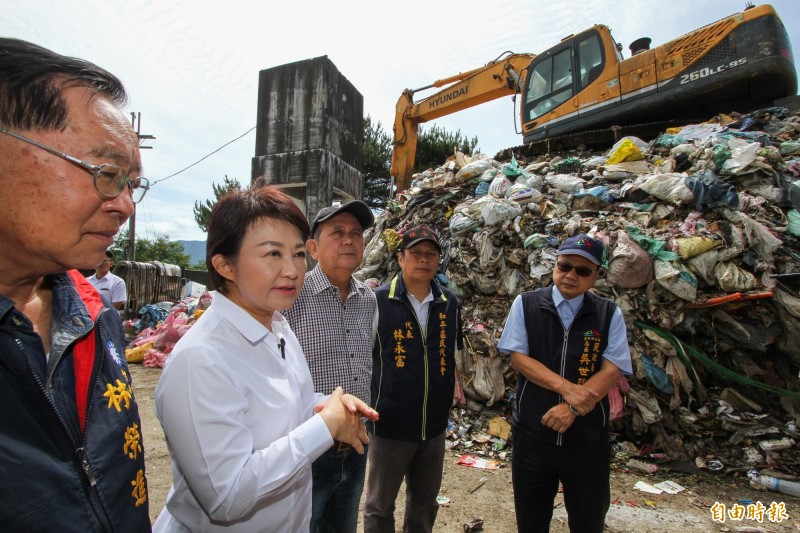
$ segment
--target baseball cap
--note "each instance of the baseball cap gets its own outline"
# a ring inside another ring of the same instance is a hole
[[[558,251],[557,255],[579,255],[588,259],[598,266],[602,266],[603,261],[604,247],[602,242],[585,234],[579,234],[572,237],[567,238],[562,244]]]
[[[419,243],[425,241],[429,241],[433,243],[441,254],[441,247],[438,236],[435,233],[428,225],[421,225],[412,228],[406,231],[403,236],[400,249],[402,251],[414,246]]]
[[[361,225],[363,230],[373,225],[374,221],[374,216],[368,205],[362,201],[358,200],[354,200],[338,206],[331,206],[322,208],[317,214],[312,223],[310,229],[310,233],[312,238],[320,224],[329,219],[341,213],[348,212],[355,216]]]

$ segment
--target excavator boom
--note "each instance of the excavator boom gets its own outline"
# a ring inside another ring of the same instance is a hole
[[[413,172],[419,124],[431,120],[450,114],[508,95],[520,92],[522,74],[535,56],[531,54],[517,54],[513,53],[478,68],[436,81],[430,85],[416,90],[405,89],[396,104],[391,174],[397,181],[398,191],[408,187]],[[421,100],[414,102],[414,93],[431,87],[445,88]]]

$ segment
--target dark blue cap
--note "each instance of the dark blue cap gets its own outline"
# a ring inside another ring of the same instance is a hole
[[[598,266],[602,266],[604,250],[602,242],[585,234],[579,234],[572,237],[567,238],[562,244],[558,251],[558,256],[565,255],[579,255],[588,259]]]

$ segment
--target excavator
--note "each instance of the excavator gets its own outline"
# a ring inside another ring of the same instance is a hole
[[[630,44],[631,57],[623,58],[621,45],[614,40],[608,27],[598,24],[580,33],[567,36],[558,44],[539,54],[507,53],[481,67],[439,80],[424,87],[404,90],[396,105],[391,172],[399,191],[409,186],[414,166],[419,124],[508,95],[520,95],[520,122],[524,144],[518,148],[532,154],[578,146],[599,147],[623,135],[656,133],[669,125],[684,124],[691,120],[706,120],[717,113],[735,110],[745,112],[774,104],[776,100],[795,95],[797,91],[797,75],[786,29],[772,5],[750,6],[743,11],[702,27],[655,48],[650,48],[651,39],[644,37]],[[443,89],[418,101],[414,100],[416,93],[431,88]]]

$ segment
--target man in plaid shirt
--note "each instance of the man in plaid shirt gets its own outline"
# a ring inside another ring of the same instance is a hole
[[[351,276],[363,260],[364,244],[363,232],[374,223],[374,216],[366,203],[356,200],[337,207],[326,207],[319,211],[311,226],[311,237],[306,244],[311,255],[319,264],[306,274],[301,293],[294,305],[284,313],[301,345],[309,365],[316,392],[330,395],[337,386],[368,403],[370,399],[373,342],[377,321],[377,304],[373,291]],[[348,445],[336,442],[332,448],[312,464],[313,479],[311,532],[356,533],[359,503],[364,483],[367,454],[360,455]]]

